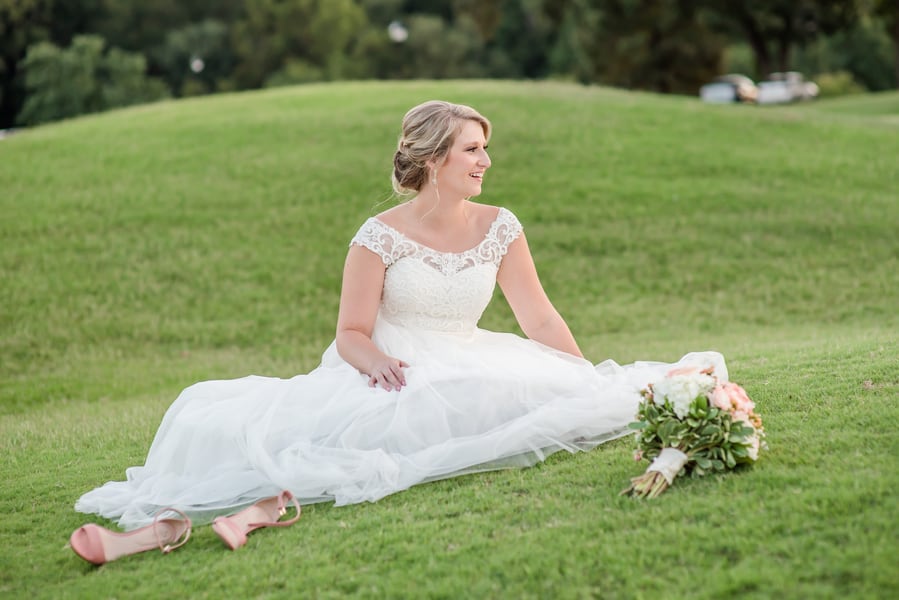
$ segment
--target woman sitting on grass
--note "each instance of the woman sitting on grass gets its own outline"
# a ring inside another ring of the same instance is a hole
[[[80,497],[75,509],[113,519],[131,533],[115,533],[91,523],[72,533],[71,546],[82,558],[97,564],[157,546],[166,552],[188,540],[192,520],[209,522],[230,549],[240,547],[254,528],[295,523],[303,503],[333,501],[340,505],[376,500],[419,483],[485,470],[532,465],[557,450],[583,451],[625,434],[645,384],[671,365],[642,363],[621,367],[609,360],[597,366],[584,359],[572,334],[542,288],[520,222],[509,210],[470,201],[481,194],[484,176],[491,164],[487,151],[491,122],[470,107],[432,100],[407,112],[394,158],[393,182],[396,193],[412,198],[366,221],[351,240],[345,264],[335,342],[325,351],[319,368],[286,380],[255,376],[235,380],[202,382],[185,389],[165,415],[143,466],[127,469],[127,482],[110,482]],[[498,282],[527,338],[479,329],[477,324]],[[687,355],[680,363],[715,363],[718,373],[726,373],[720,354]],[[290,502],[296,508],[292,518],[278,522]]]

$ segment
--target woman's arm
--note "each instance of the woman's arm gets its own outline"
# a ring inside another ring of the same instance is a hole
[[[510,246],[500,265],[497,277],[498,282],[520,326],[527,337],[556,349],[580,357],[584,357],[566,323],[548,298],[540,282],[524,233],[522,233]]]
[[[406,384],[402,368],[409,366],[404,361],[388,356],[376,347],[371,338],[374,325],[378,312],[386,267],[380,257],[362,246],[352,245],[348,252],[344,268],[336,335],[337,351],[343,359],[369,377],[369,386],[379,385],[387,390],[399,389]]]

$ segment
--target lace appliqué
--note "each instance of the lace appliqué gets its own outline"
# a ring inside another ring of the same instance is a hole
[[[475,247],[460,253],[441,252],[418,243],[374,217],[368,219],[352,239],[350,245],[362,246],[377,254],[388,267],[401,258],[416,258],[446,275],[452,275],[464,269],[483,264],[491,263],[498,267],[509,246],[523,231],[522,225],[513,213],[504,208],[500,208],[484,239]]]
[[[474,328],[492,298],[499,266],[511,243],[522,234],[522,225],[509,210],[500,209],[483,240],[475,247],[460,253],[440,252],[414,241],[375,218],[369,218],[350,243],[362,246],[378,255],[387,267],[383,287],[380,310],[381,317],[393,323],[412,328],[453,332],[466,332]]]

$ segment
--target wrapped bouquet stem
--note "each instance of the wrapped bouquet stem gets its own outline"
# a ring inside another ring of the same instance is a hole
[[[670,486],[678,474],[686,465],[689,459],[688,455],[676,448],[669,447],[662,449],[658,456],[654,459],[644,474],[631,479],[631,485],[626,489],[622,491],[622,495],[632,493],[637,496],[652,498],[657,496]]]
[[[755,406],[742,387],[734,383],[719,381],[711,368],[687,367],[673,370],[643,390],[636,421],[629,426],[637,431],[635,460],[648,459],[652,461],[644,474],[634,478],[622,494],[648,498],[655,498],[672,485],[676,477],[683,473],[695,477],[728,470],[757,461],[760,450],[766,447],[761,419],[755,412]]]

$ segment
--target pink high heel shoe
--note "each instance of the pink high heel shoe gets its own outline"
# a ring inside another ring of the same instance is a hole
[[[231,516],[214,518],[212,526],[214,531],[232,551],[246,544],[248,533],[260,528],[276,526],[281,527],[292,525],[301,517],[301,507],[290,491],[282,491],[279,495],[262,500],[243,510]],[[296,510],[296,515],[287,521],[277,521],[287,513],[286,502],[291,500]]]
[[[152,524],[130,532],[118,533],[94,524],[87,524],[74,531],[70,538],[70,547],[83,559],[96,565],[101,565],[124,556],[146,551],[157,547],[165,554],[185,544],[190,537],[192,525],[186,514],[174,508],[164,508],[157,513]],[[162,515],[171,512],[178,513],[183,519],[159,519]]]

